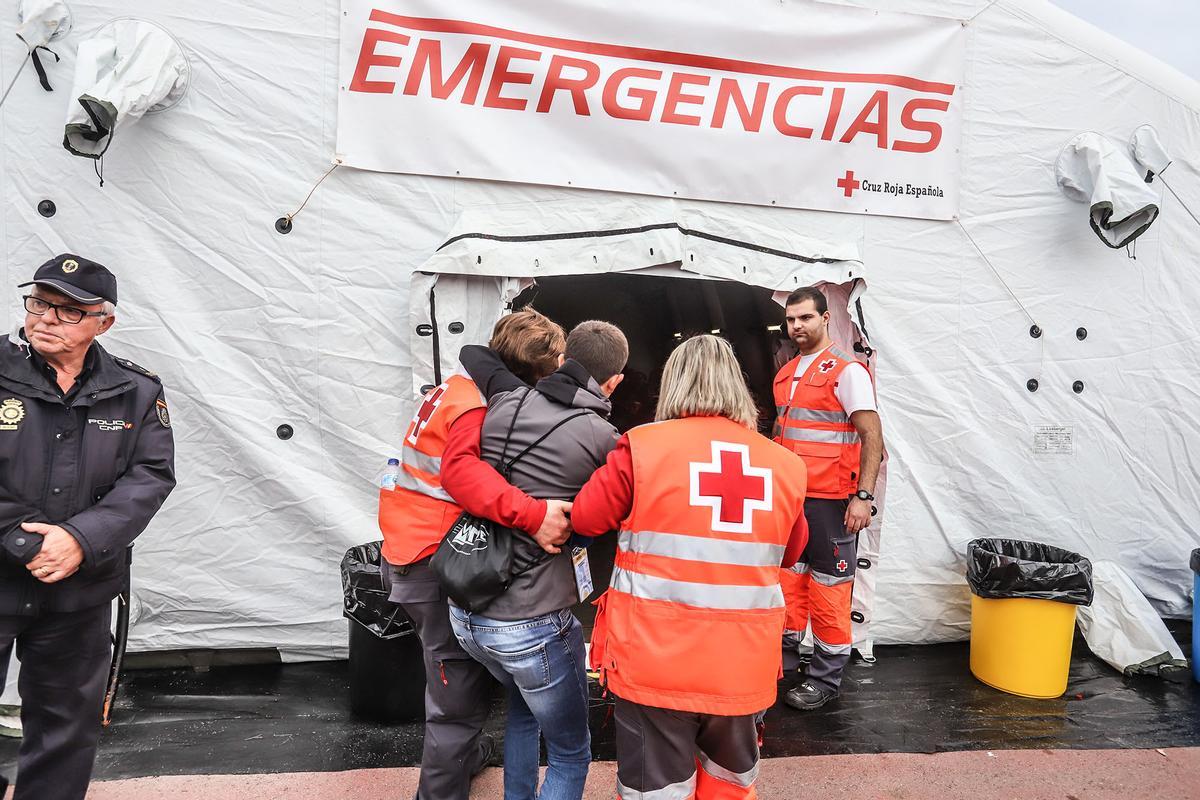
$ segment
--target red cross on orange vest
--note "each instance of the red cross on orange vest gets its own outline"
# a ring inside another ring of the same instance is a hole
[[[714,530],[750,533],[754,510],[771,510],[771,470],[752,467],[749,462],[749,449],[744,445],[720,442],[712,442],[713,461],[709,463],[691,463],[691,505],[713,508],[712,525]]]
[[[415,446],[421,432],[427,424],[440,404],[442,396],[446,389],[445,385],[440,385],[426,395],[423,402],[412,421],[407,439],[408,443]]]

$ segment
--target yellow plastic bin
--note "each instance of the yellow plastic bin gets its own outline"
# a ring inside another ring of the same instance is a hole
[[[972,592],[972,628],[970,646],[970,670],[979,681],[1002,691],[1030,698],[1053,698],[1062,695],[1067,687],[1077,605],[1090,605],[1092,597],[1091,564],[1085,557],[1062,549],[1033,542],[998,539],[978,539],[968,545],[968,579]]]

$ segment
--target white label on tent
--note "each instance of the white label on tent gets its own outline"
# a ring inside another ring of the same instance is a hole
[[[1060,425],[1039,425],[1034,427],[1034,434],[1033,451],[1035,455],[1073,455],[1073,427]]]
[[[958,167],[966,27],[956,20],[810,3],[799,6],[756,0],[739,3],[699,3],[674,0],[625,5],[593,0],[460,0],[450,5],[432,0],[342,0],[337,156],[343,164],[364,169],[589,188],[730,202],[934,219],[952,219],[958,210]]]

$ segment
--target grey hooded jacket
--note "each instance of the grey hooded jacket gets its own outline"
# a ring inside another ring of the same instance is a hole
[[[612,407],[597,383],[578,362],[569,359],[558,371],[538,382],[533,391],[523,386],[491,396],[481,436],[481,458],[498,468],[510,428],[507,456],[510,460],[563,419],[578,415],[551,433],[545,440],[516,463],[509,478],[511,483],[536,499],[572,500],[596,469],[603,464],[619,438],[616,430],[606,419]],[[514,538],[514,554],[516,563],[541,562],[516,577],[507,590],[482,612],[485,617],[503,620],[525,620],[551,613],[579,603],[569,547],[565,546],[560,554],[549,557],[533,539],[520,532]],[[463,363],[475,378],[480,366],[464,352]],[[494,385],[494,381],[477,381],[479,386]]]

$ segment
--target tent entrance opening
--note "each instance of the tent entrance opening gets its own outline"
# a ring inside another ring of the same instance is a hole
[[[777,368],[795,353],[794,348],[781,330],[785,311],[773,301],[769,290],[736,282],[632,273],[613,273],[542,278],[513,301],[514,309],[532,306],[569,330],[581,321],[596,319],[611,322],[622,329],[629,341],[630,353],[624,380],[613,396],[613,422],[620,431],[653,420],[659,380],[666,360],[678,342],[697,334],[712,333],[727,339],[734,347],[760,412],[760,430],[768,431],[773,421],[772,381]]]

